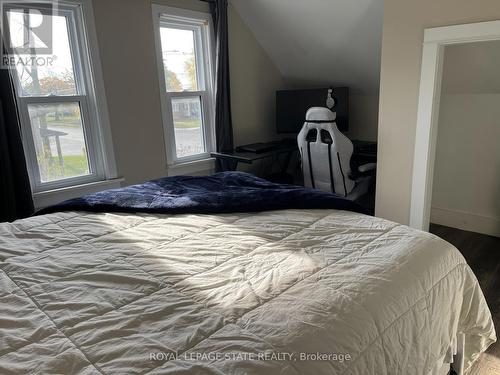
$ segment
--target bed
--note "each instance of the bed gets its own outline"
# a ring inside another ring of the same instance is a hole
[[[9,374],[349,374],[429,374],[460,356],[461,370],[467,370],[471,364],[496,338],[491,316],[476,278],[458,251],[448,243],[430,234],[345,209],[292,207],[254,212],[183,212],[177,209],[170,213],[148,212],[119,212],[115,205],[100,206],[93,195],[93,209],[73,212],[71,204],[54,209],[48,213],[0,226],[0,374]],[[461,353],[457,350],[459,340],[466,342]]]

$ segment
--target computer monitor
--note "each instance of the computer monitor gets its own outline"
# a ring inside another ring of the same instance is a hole
[[[276,92],[276,116],[277,132],[280,134],[298,134],[302,128],[307,110],[312,107],[326,107],[326,103],[329,88],[324,88],[320,89],[292,90],[281,90]],[[346,87],[333,88],[333,97],[336,103],[332,110],[337,113],[336,123],[340,131],[347,132],[349,127],[348,119],[349,97],[349,89]]]

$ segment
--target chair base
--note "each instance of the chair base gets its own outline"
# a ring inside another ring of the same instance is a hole
[[[356,180],[356,184],[354,188],[346,197],[348,199],[354,201],[358,200],[359,198],[368,193],[369,190],[372,182],[372,176],[367,176]]]

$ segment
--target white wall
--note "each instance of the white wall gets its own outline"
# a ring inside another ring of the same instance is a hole
[[[405,224],[409,224],[413,159],[415,140],[416,123],[424,28],[500,19],[500,2],[496,0],[419,0],[384,0],[384,22],[382,44],[382,50],[379,129],[379,153],[377,175],[376,215]]]
[[[230,0],[257,39],[279,70],[284,79],[286,87],[290,89],[335,86],[346,86],[350,88],[350,127],[349,138],[376,141],[378,128],[378,102],[383,6],[383,0],[362,0],[354,1],[332,0],[327,1],[321,0],[295,1],[285,0]]]
[[[377,94],[379,86],[380,60],[383,16],[383,0],[358,0],[354,1],[336,0],[312,0],[302,1],[280,0],[230,0],[288,82],[295,87],[321,87],[325,85],[349,86],[355,94]]]
[[[154,48],[151,8],[151,3],[156,3],[202,11],[208,11],[207,3],[195,0],[93,0],[97,34],[103,68],[104,82],[108,105],[118,173],[125,178],[125,185],[165,176],[167,169],[160,104],[160,98]],[[291,83],[284,80],[280,71],[231,4],[229,8],[229,28],[231,91],[235,145],[276,139],[275,126],[275,90],[289,87]],[[351,132],[357,139],[376,139],[377,105],[378,98],[375,93],[356,93],[351,100]],[[304,66],[304,73],[309,70]]]
[[[441,101],[433,192],[432,201],[431,222],[476,232],[500,236],[500,94],[444,94]]]
[[[269,57],[266,52],[256,40],[253,34],[239,16],[234,7],[230,4],[228,9],[229,25],[231,92],[231,97],[233,113],[234,142],[236,146],[253,143],[269,141],[277,138],[275,120],[275,91],[286,87],[281,74]]]
[[[443,88],[438,125],[438,135],[432,201],[431,222],[476,232],[500,236],[500,79],[498,73],[498,68],[500,61],[500,42],[490,42],[446,47],[443,77]]]
[[[163,138],[163,130],[153,32],[151,2],[201,11],[208,11],[208,4],[197,0],[93,0],[97,35],[103,68],[104,82],[109,109],[111,128],[118,172],[125,180],[125,184],[131,184],[165,176],[167,172],[167,163]],[[274,90],[281,88],[281,77],[273,63],[267,57],[253,36],[247,31],[238,14],[230,7],[229,12],[229,24],[231,59],[232,100],[235,139],[239,142],[256,140],[268,137],[266,125],[272,121],[273,106]],[[271,123],[269,129],[275,129]]]

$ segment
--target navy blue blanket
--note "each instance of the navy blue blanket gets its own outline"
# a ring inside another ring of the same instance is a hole
[[[287,209],[337,209],[365,213],[364,209],[355,203],[336,195],[321,191],[297,186],[277,184],[261,179],[249,174],[240,172],[224,172],[210,176],[198,177],[184,176],[168,177],[122,188],[104,191],[74,199],[43,209],[37,214],[44,214],[65,211],[162,213],[169,214],[196,213],[209,214],[220,213],[253,212]]]

